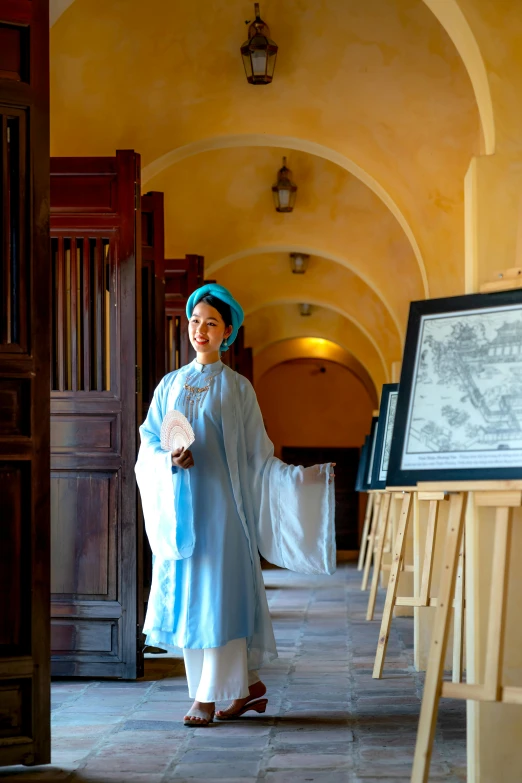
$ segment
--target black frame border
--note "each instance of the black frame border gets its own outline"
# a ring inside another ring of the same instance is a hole
[[[413,377],[421,320],[424,315],[448,314],[460,311],[522,305],[522,289],[485,294],[471,294],[452,297],[411,302],[410,308],[397,405],[396,417],[392,441],[386,487],[416,486],[418,482],[435,482],[499,480],[522,479],[522,466],[511,468],[498,468],[418,469],[402,470],[401,465],[406,423],[410,406]]]
[[[387,481],[379,481],[379,467],[381,462],[388,417],[387,416],[388,403],[391,393],[397,392],[399,388],[399,383],[383,384],[379,414],[379,423],[377,427],[374,460],[372,468],[372,473],[371,490],[385,490]]]
[[[373,463],[370,464],[378,422],[378,417],[373,415],[370,433],[368,437],[368,446],[366,467],[363,479],[363,491],[367,492],[372,489]],[[370,482],[367,481],[368,472],[371,467]]]
[[[369,434],[365,438],[365,442],[361,448],[358,468],[356,477],[355,488],[355,492],[364,492],[363,485],[363,479],[366,474],[367,470],[368,448]]]

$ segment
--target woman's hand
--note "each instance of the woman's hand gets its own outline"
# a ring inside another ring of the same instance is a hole
[[[179,448],[171,453],[171,457],[172,465],[176,467],[184,469],[188,469],[194,466],[194,460],[192,454],[190,450],[184,450],[183,448]]]
[[[313,485],[324,482],[324,472],[322,471],[323,465],[319,464],[305,468],[303,472],[303,485]],[[333,469],[337,463],[331,463],[331,470],[328,474],[328,483],[332,484],[335,477],[335,473]]]

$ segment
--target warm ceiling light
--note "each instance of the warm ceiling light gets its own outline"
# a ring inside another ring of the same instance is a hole
[[[312,311],[311,305],[307,303],[301,303],[299,306],[300,315],[303,316],[310,316]]]
[[[242,45],[241,50],[246,76],[249,83],[256,85],[270,84],[273,78],[278,48],[274,41],[270,39],[270,30],[260,17],[259,3],[255,3],[255,19],[250,25],[248,31],[248,40]]]
[[[309,255],[300,253],[290,253],[290,259],[292,272],[295,274],[304,274],[308,267]]]
[[[283,166],[278,172],[277,183],[272,186],[272,190],[276,211],[281,212],[292,212],[295,204],[297,190],[297,186],[291,181],[291,172],[286,166],[286,157],[283,157]]]

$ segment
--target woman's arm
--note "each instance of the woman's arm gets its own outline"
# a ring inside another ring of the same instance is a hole
[[[248,487],[244,490],[250,494],[259,551],[269,562],[302,573],[333,573],[335,566],[334,490],[331,484],[331,463],[306,468],[286,464],[274,457],[274,448],[266,433],[261,413],[254,390],[249,382],[241,378],[238,389],[241,402],[242,431],[248,467]]]
[[[146,419],[140,428],[141,443],[135,470],[140,491],[147,535],[154,555],[162,559],[178,559],[188,557],[192,554],[195,540],[192,513],[192,501],[188,474],[173,467],[171,452],[162,450],[160,437],[162,424],[166,409],[170,385],[166,381],[173,376],[167,376],[160,383],[155,391]]]

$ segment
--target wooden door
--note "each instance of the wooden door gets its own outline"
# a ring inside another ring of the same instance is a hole
[[[185,309],[187,301],[192,292],[203,285],[203,277],[204,261],[203,257],[195,255],[188,255],[183,259],[166,259],[165,264],[165,317],[166,371],[170,372],[183,366],[196,358],[188,337],[188,327]]]
[[[0,765],[49,763],[50,755],[49,586],[49,408],[50,288],[48,188],[49,156],[49,17],[47,0],[0,0],[0,508]]]
[[[134,470],[137,440],[137,416],[141,409],[139,379],[141,278],[140,157],[132,151],[119,151],[114,158],[51,158],[51,247],[53,316],[51,422],[51,631],[52,671],[54,675],[134,678],[141,673],[142,663],[137,621],[140,598],[138,535]]]
[[[253,384],[254,380],[253,359],[253,349],[249,347],[243,347],[236,369],[238,373],[243,375]]]
[[[159,192],[149,192],[141,198],[142,284],[142,421],[145,417],[153,395],[154,390],[166,372],[165,335],[165,269],[164,246],[164,194]]]
[[[222,355],[222,361],[232,369],[243,375],[253,384],[253,353],[252,348],[245,347],[245,329],[243,325],[239,330],[237,337],[229,350]]]
[[[355,482],[359,459],[359,449],[355,448],[321,447],[282,447],[282,459],[289,464],[308,466],[330,462],[336,462],[335,475],[335,513],[336,545],[338,550],[356,551],[359,547],[358,521],[359,517],[359,493],[355,492]]]

